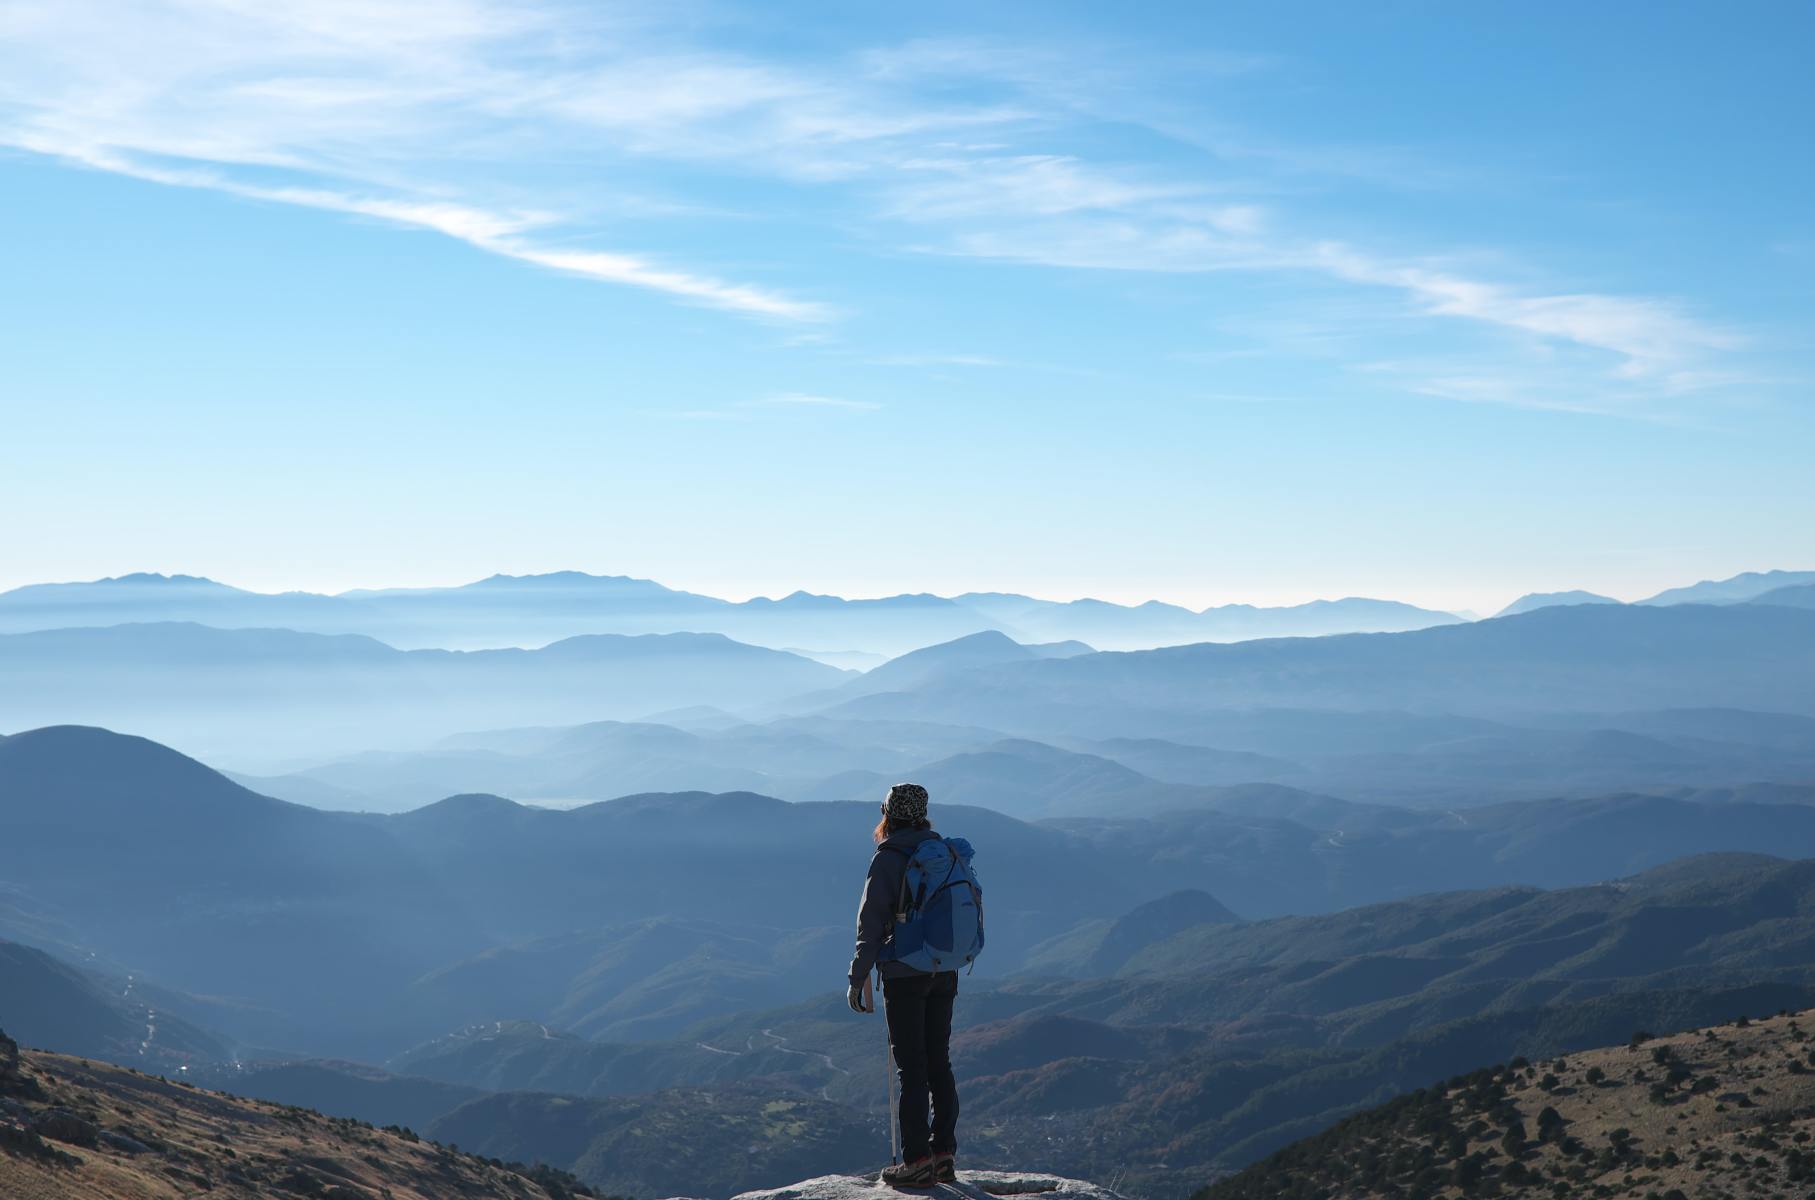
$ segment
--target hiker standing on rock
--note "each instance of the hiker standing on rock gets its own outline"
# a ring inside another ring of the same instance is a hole
[[[890,788],[872,837],[878,847],[870,863],[858,916],[856,950],[849,970],[849,1005],[856,1013],[871,1012],[868,979],[873,967],[882,979],[889,1044],[899,1080],[901,1159],[880,1173],[883,1182],[902,1187],[927,1187],[955,1180],[956,1126],[959,1104],[949,1053],[952,1012],[958,988],[957,970],[972,963],[983,945],[981,890],[970,867],[973,849],[963,838],[941,838],[928,819],[928,792],[918,784],[902,783]]]

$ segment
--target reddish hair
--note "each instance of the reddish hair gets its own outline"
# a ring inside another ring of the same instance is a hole
[[[905,829],[932,829],[931,820],[923,819],[913,822],[898,821],[885,813],[872,832],[873,842],[879,845],[895,832]]]

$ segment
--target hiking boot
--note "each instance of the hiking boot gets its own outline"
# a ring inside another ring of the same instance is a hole
[[[932,1188],[937,1180],[933,1157],[929,1155],[909,1163],[891,1164],[880,1172],[881,1183],[898,1188]]]
[[[936,1152],[933,1157],[936,1181],[942,1183],[956,1183],[955,1160],[955,1154],[948,1152]]]

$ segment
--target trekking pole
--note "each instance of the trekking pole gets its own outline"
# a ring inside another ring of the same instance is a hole
[[[892,1048],[886,1018],[883,1024],[885,1044],[885,1089],[887,1093],[889,1115],[888,1119],[891,1149],[890,1164],[894,1165],[900,1162],[899,1140],[899,1130],[895,1075]]]

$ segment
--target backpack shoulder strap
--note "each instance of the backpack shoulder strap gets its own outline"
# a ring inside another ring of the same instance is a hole
[[[894,916],[897,923],[905,920],[908,912],[908,872],[913,863],[920,846],[925,844],[924,840],[911,849],[902,846],[883,843],[878,849],[888,849],[901,854],[904,859],[900,886]]]

